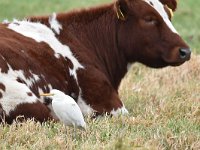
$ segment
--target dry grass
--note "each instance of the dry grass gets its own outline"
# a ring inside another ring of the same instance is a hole
[[[87,119],[88,126],[86,132],[78,130],[76,138],[73,135],[73,128],[65,128],[61,123],[51,123],[41,124],[30,121],[23,123],[14,124],[10,126],[0,126],[0,149],[4,150],[5,149],[36,149],[40,150],[47,149],[81,149],[85,150],[102,149],[112,150],[117,149],[129,150],[130,149],[191,149],[196,150],[200,149],[200,77],[200,56],[193,56],[191,61],[179,67],[174,68],[170,67],[158,70],[148,68],[142,65],[134,64],[130,71],[124,79],[120,88],[120,94],[131,115],[125,117],[121,116],[117,118],[102,117],[96,120]]]

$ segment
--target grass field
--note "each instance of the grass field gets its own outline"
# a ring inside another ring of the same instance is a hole
[[[26,123],[14,124],[10,126],[0,126],[0,149],[14,149],[18,150],[25,149],[66,149],[99,150],[104,149],[108,150],[151,149],[151,150],[158,149],[170,150],[171,149],[188,149],[200,150],[200,58],[198,54],[200,51],[200,34],[199,30],[200,24],[200,1],[196,0],[179,0],[179,7],[174,17],[173,21],[178,31],[191,46],[194,52],[191,61],[179,67],[174,68],[170,67],[163,69],[151,69],[139,64],[134,64],[122,83],[119,92],[122,99],[131,115],[124,117],[112,118],[106,117],[100,118],[96,120],[86,119],[88,126],[86,132],[78,131],[76,138],[72,137],[73,129],[67,128],[67,134],[63,125],[59,123],[47,123],[42,125],[29,120]],[[42,1],[38,0],[31,1],[27,0],[13,1],[15,0],[0,0],[0,19],[22,18],[26,16],[42,14],[48,14],[53,12],[66,11],[70,9],[97,4],[110,1],[108,0],[51,0],[53,1],[45,0]]]

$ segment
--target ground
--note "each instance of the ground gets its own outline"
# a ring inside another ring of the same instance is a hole
[[[67,128],[68,135],[62,123],[46,123],[41,125],[30,120],[24,123],[0,126],[0,149],[57,149],[81,149],[85,150],[102,149],[110,150],[119,149],[125,150],[134,149],[192,149],[196,150],[200,149],[200,60],[198,53],[200,52],[200,34],[199,30],[200,24],[200,8],[199,10],[200,1],[194,0],[179,1],[179,6],[173,21],[176,27],[179,32],[189,44],[193,50],[192,60],[177,68],[170,67],[163,69],[151,69],[139,64],[134,64],[122,83],[119,92],[122,99],[130,113],[128,117],[124,117],[113,118],[105,117],[95,120],[85,118],[88,125],[86,131],[78,131],[77,138],[73,137],[73,128]],[[42,14],[48,14],[53,12],[64,11],[75,8],[92,5],[105,2],[110,0],[83,0],[79,1],[67,0],[52,0],[51,2],[47,0],[36,0],[29,2],[25,0],[16,1],[12,0],[0,0],[0,19],[22,18],[26,16]]]

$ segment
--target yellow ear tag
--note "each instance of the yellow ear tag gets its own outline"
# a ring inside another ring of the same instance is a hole
[[[173,11],[171,10],[173,9],[168,8],[170,12],[171,17],[175,16],[174,15]]]
[[[120,8],[120,5],[117,10],[117,15],[118,19],[125,20],[125,17]]]

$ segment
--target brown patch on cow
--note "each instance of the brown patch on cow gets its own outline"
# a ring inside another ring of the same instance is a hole
[[[24,84],[25,83],[21,78],[17,77],[16,81],[20,82],[18,83],[23,83]]]
[[[0,64],[1,68],[1,71],[0,72],[3,73],[7,73],[9,69],[8,65],[4,57],[1,56],[1,52],[0,54],[0,62],[1,66]],[[1,46],[1,41],[0,44]],[[1,51],[1,50],[0,49],[0,51]]]
[[[6,88],[4,84],[0,83],[0,89],[4,91],[6,90]]]
[[[33,96],[34,95],[30,92],[27,92],[28,97],[29,96]]]
[[[48,108],[40,102],[39,101],[35,103],[27,103],[21,104],[16,107],[14,111],[10,112],[9,116],[5,117],[7,118],[5,119],[8,124],[11,124],[13,121],[14,120],[19,116],[23,116],[24,117],[20,117],[25,120],[29,118],[34,118],[34,120],[41,122],[48,121],[46,120],[53,119]]]
[[[73,64],[70,59],[69,61],[69,58],[65,57],[66,62],[67,60],[68,66],[71,70],[72,69],[74,68]]]

